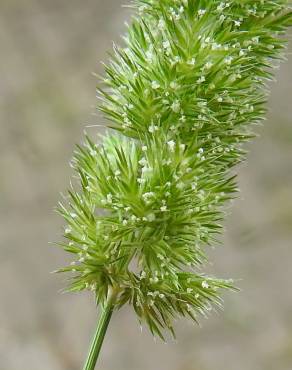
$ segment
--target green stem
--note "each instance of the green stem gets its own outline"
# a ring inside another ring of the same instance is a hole
[[[108,295],[107,303],[102,307],[102,310],[98,322],[95,334],[91,344],[87,359],[83,368],[83,370],[94,370],[101,348],[112,314],[114,305],[113,306],[116,295],[112,290]]]

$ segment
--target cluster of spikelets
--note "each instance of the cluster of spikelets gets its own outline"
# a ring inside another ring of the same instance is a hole
[[[100,145],[89,139],[75,153],[73,164],[82,185],[69,191],[69,204],[58,208],[68,224],[65,230],[66,242],[61,244],[65,250],[75,255],[76,260],[69,266],[59,271],[73,272],[70,291],[92,290],[96,295],[97,303],[105,304],[109,291],[115,292],[115,307],[131,303],[140,320],[147,323],[153,333],[163,337],[162,329],[167,328],[173,332],[172,321],[179,316],[189,316],[196,320],[200,314],[206,315],[213,306],[221,306],[220,288],[232,288],[232,281],[218,279],[196,273],[206,260],[205,247],[216,242],[224,214],[223,205],[235,195],[237,185],[230,169],[244,159],[242,144],[253,136],[251,126],[261,120],[265,111],[263,105],[266,99],[265,80],[272,77],[271,60],[279,58],[286,41],[279,37],[291,23],[291,14],[287,1],[249,0],[210,1],[188,0],[138,0],[132,5],[137,11],[128,30],[124,48],[115,47],[98,95],[102,101],[99,108],[110,121],[113,132],[104,137]]]

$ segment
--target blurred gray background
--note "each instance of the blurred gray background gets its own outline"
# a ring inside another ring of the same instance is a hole
[[[76,143],[81,141],[85,126],[103,122],[94,114],[96,81],[90,72],[102,73],[101,60],[106,60],[113,40],[118,41],[129,13],[121,6],[123,1],[77,0],[0,0],[0,128],[0,370],[77,370],[81,369],[95,325],[97,313],[90,294],[71,295],[58,293],[64,285],[64,276],[50,275],[50,271],[62,266],[67,258],[64,253],[47,243],[59,240],[63,222],[52,210],[60,198],[59,192],[65,190],[72,174],[68,164]],[[291,121],[292,105],[292,58],[290,57],[277,73],[277,83],[271,84],[272,92],[269,102],[269,116],[263,127],[257,129],[261,136],[250,145],[249,161],[238,170],[242,197],[234,202],[232,213],[228,218],[222,247],[210,251],[211,260],[216,263],[207,269],[221,276],[238,278],[242,293],[225,295],[226,311],[202,322],[202,329],[184,321],[178,323],[178,343],[171,340],[166,344],[154,341],[145,329],[142,334],[131,310],[127,306],[113,317],[104,345],[98,369],[110,370],[292,370],[292,296],[291,292],[292,230],[292,129]]]

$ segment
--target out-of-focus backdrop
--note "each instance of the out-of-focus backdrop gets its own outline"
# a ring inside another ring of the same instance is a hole
[[[119,41],[119,34],[124,31],[124,21],[130,17],[121,0],[25,0],[0,0],[0,7],[0,229],[0,370],[79,370],[85,357],[96,320],[96,310],[90,294],[68,295],[57,292],[64,286],[64,276],[49,275],[51,271],[65,264],[66,254],[47,243],[60,239],[62,221],[52,210],[60,198],[59,192],[67,188],[72,174],[68,164],[76,142],[81,142],[84,127],[103,122],[95,113],[95,79],[90,72],[102,72],[101,60],[106,60],[112,41]],[[235,201],[231,214],[228,218],[222,247],[210,251],[210,257],[215,263],[209,270],[221,276],[239,278],[242,293],[225,295],[226,310],[202,323],[203,329],[183,321],[178,323],[178,342],[156,343],[145,329],[142,334],[131,309],[125,308],[114,316],[103,347],[99,369],[111,370],[292,370],[292,295],[291,291],[292,231],[292,58],[290,57],[277,73],[277,83],[271,84],[272,92],[269,102],[269,116],[263,127],[257,131],[262,135],[251,145],[248,162],[240,168],[241,199]],[[94,128],[87,128],[88,133],[95,133]]]

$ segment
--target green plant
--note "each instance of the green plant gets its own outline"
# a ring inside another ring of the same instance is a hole
[[[234,196],[237,190],[232,168],[244,159],[245,152],[241,145],[253,137],[252,126],[261,120],[265,112],[266,88],[264,82],[272,77],[272,61],[280,58],[285,42],[280,36],[291,23],[291,13],[287,1],[249,0],[212,1],[186,0],[137,0],[132,5],[136,12],[125,39],[126,46],[122,48],[114,47],[114,53],[106,69],[106,75],[98,89],[101,102],[99,109],[111,122],[109,126],[113,131],[104,136],[100,145],[87,137],[84,145],[78,147],[74,155],[73,166],[79,178],[81,186],[69,189],[70,203],[58,209],[68,224],[65,230],[66,241],[60,245],[77,258],[73,263],[58,271],[74,273],[68,291],[92,290],[102,311],[96,334],[84,370],[93,369],[113,310],[117,309],[127,303],[132,305],[140,321],[146,323],[153,334],[163,338],[163,329],[168,329],[174,334],[172,322],[175,317],[188,316],[197,321],[199,315],[206,315],[213,305],[221,307],[220,289],[233,289],[232,281],[213,278],[196,271],[207,259],[204,246],[214,243],[221,230],[221,222],[224,217],[224,204]]]

